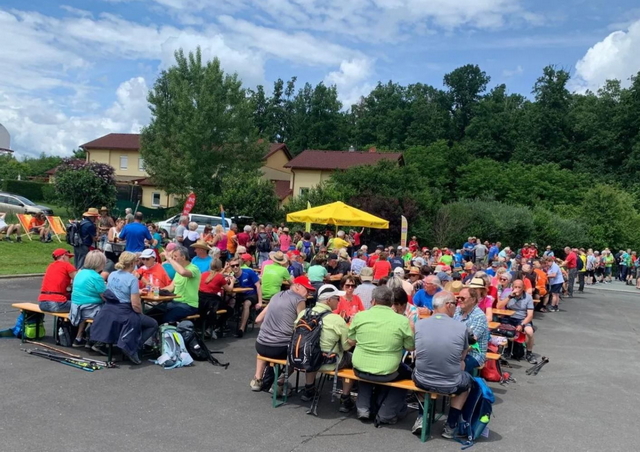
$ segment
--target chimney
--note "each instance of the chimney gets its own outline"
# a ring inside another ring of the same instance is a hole
[[[348,150],[350,152],[354,152],[355,150],[355,149],[353,145],[351,145]]]
[[[369,153],[376,153],[377,151],[376,147],[373,147],[369,148]]]

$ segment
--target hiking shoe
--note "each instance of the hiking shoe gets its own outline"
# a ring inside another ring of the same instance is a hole
[[[252,391],[257,392],[261,391],[261,389],[263,381],[264,380],[260,379],[253,378],[250,383],[250,387]]]
[[[369,410],[364,410],[358,409],[357,412],[357,418],[362,421],[369,421],[371,417],[370,412]]]
[[[235,337],[238,338],[242,338],[244,335],[244,331],[240,329],[238,329],[235,334]]]
[[[351,398],[350,396],[349,396],[345,398],[341,397],[340,400],[340,405],[339,412],[345,413],[349,413],[351,411],[355,408],[355,404]]]
[[[285,384],[279,384],[277,385],[277,389],[276,396],[279,397],[283,397],[285,389]],[[286,385],[287,397],[291,396],[293,391],[289,384],[287,383]],[[273,394],[273,385],[269,390],[269,394]]]
[[[316,390],[315,386],[310,387],[312,388],[307,388],[305,387],[301,393],[300,398],[302,401],[307,402],[312,401],[316,394]]]
[[[76,338],[73,343],[72,346],[74,348],[84,348],[87,342],[85,339],[81,338],[80,339]]]
[[[124,353],[134,365],[138,365],[141,364],[141,361],[138,355],[138,352],[135,352],[131,354]]]
[[[4,239],[4,241],[8,242],[12,242],[11,238],[8,236],[7,235]]]
[[[536,364],[538,363],[532,352],[527,352],[526,355],[526,360],[531,364]]]
[[[16,242],[21,243],[22,241],[22,240],[21,236],[17,236],[16,238]]]
[[[456,436],[457,430],[457,426],[453,427],[450,427],[448,423],[445,423],[444,429],[443,430],[441,436],[448,439],[452,439]]]
[[[205,332],[205,338],[207,339],[211,339],[215,340],[218,339],[218,338],[214,330],[210,327],[211,328],[207,328]]]
[[[421,434],[422,428],[423,416],[419,415],[418,416],[415,421],[411,430],[412,434]]]
[[[105,344],[99,343],[95,343],[90,349],[105,356],[108,356],[108,348]]]

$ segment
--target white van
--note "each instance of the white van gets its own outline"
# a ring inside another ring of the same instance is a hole
[[[195,222],[199,225],[197,231],[202,234],[206,225],[211,225],[214,229],[217,224],[218,225],[222,224],[222,218],[218,216],[213,216],[197,214],[189,214],[189,222]],[[160,232],[164,231],[167,236],[172,239],[175,237],[175,231],[178,225],[181,214],[178,214],[166,220],[157,223]],[[231,220],[226,217],[224,227],[226,231],[231,227]]]

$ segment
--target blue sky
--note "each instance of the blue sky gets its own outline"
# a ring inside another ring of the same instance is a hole
[[[5,39],[0,49],[0,121],[12,135],[11,146],[18,156],[44,152],[67,156],[76,146],[111,132],[136,132],[150,120],[145,98],[159,71],[172,64],[175,49],[192,50],[201,45],[205,58],[219,57],[226,71],[238,72],[248,88],[262,83],[269,89],[275,79],[297,76],[300,86],[303,82],[336,84],[345,107],[367,94],[377,81],[391,80],[404,84],[419,82],[441,87],[444,74],[466,63],[476,63],[492,77],[491,85],[505,83],[510,91],[527,95],[545,65],[554,64],[572,72],[571,90],[597,89],[608,77],[626,80],[640,69],[640,6],[637,1],[569,0],[562,1],[498,0],[104,0],[55,2],[48,0],[3,0],[0,4],[0,29]]]

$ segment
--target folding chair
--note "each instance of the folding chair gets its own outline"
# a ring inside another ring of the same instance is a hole
[[[16,214],[16,216],[22,227],[24,232],[21,236],[21,237],[25,235],[29,238],[30,241],[32,241],[30,229],[30,224],[32,217],[31,215],[27,214]]]
[[[66,235],[66,228],[62,219],[58,216],[45,216],[50,226],[51,231],[56,237],[61,244],[62,241],[60,235]]]

